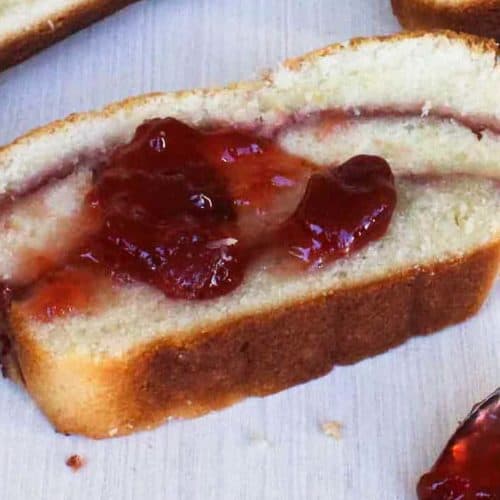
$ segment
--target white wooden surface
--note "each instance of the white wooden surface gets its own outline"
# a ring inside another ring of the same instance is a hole
[[[97,500],[166,499],[193,500],[412,499],[417,478],[429,466],[454,428],[473,403],[500,383],[500,291],[499,286],[480,315],[465,324],[428,338],[415,340],[389,353],[351,367],[336,369],[327,377],[262,400],[249,400],[228,410],[193,421],[174,422],[155,431],[118,439],[98,442],[55,434],[27,396],[8,381],[0,381],[0,500],[48,499],[86,499]],[[134,93],[219,84],[247,77],[286,58],[352,36],[386,33],[399,29],[385,0],[147,0],[79,34],[0,76],[0,144],[8,141],[28,129],[74,111],[92,108]],[[341,442],[325,436],[318,427],[324,420],[340,420],[345,426]],[[88,459],[88,465],[76,474],[64,465],[66,457],[77,452]]]

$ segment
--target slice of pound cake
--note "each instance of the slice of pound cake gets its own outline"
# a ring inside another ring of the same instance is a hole
[[[172,417],[193,417],[228,405],[245,397],[266,395],[325,374],[336,364],[352,363],[402,343],[411,336],[428,333],[464,320],[479,310],[498,273],[500,249],[500,73],[495,43],[447,32],[355,40],[288,61],[264,79],[216,89],[144,96],[115,104],[99,112],[75,115],[26,135],[0,151],[0,192],[1,196],[0,269],[4,301],[3,362],[6,374],[23,385],[59,431],[101,438],[153,427]]]

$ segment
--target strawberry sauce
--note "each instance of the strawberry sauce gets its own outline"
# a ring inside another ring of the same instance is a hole
[[[471,414],[462,424],[450,440],[436,463],[430,471],[422,477],[418,485],[418,495],[420,500],[500,500],[500,388],[495,393],[474,408]]]
[[[240,131],[200,131],[172,118],[150,120],[138,128],[131,142],[116,149],[97,173],[87,202],[100,228],[90,239],[57,270],[57,279],[47,279],[33,290],[31,302],[34,315],[45,320],[72,312],[87,300],[75,290],[75,269],[81,269],[117,280],[145,282],[159,289],[168,297],[176,299],[208,299],[228,294],[240,285],[250,262],[263,252],[272,249],[283,253],[303,267],[317,267],[360,249],[386,232],[396,203],[394,179],[389,165],[382,158],[366,156],[355,157],[340,167],[323,168],[283,151],[275,141]]]

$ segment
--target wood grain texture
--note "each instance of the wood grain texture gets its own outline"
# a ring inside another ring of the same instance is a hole
[[[474,402],[496,387],[500,379],[500,291],[499,286],[480,314],[467,323],[427,338],[417,339],[389,353],[350,367],[340,367],[324,378],[265,399],[254,399],[198,420],[171,423],[155,431],[100,443],[55,434],[27,396],[7,381],[0,382],[0,478],[2,482],[2,499],[79,500],[151,499],[207,500],[412,499],[417,476],[429,466],[457,423]],[[347,3],[333,0],[148,0],[78,34],[22,64],[0,75],[0,143],[6,142],[28,129],[74,111],[93,108],[134,93],[223,83],[247,77],[285,58],[352,36],[391,32],[399,28],[390,11],[390,0],[353,0]],[[320,432],[320,422],[339,419],[344,425],[343,439],[338,442]],[[75,474],[64,465],[65,459],[76,452],[88,459],[88,465]]]

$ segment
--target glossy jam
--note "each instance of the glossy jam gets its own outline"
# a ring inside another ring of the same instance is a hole
[[[294,214],[284,226],[282,236],[287,243],[289,253],[306,264],[320,266],[326,262],[337,259],[363,247],[370,241],[377,239],[385,234],[396,202],[396,194],[394,188],[394,181],[390,168],[384,160],[367,156],[360,156],[352,159],[339,167],[314,174],[309,180],[305,194]]]
[[[236,131],[205,132],[194,129],[174,119],[155,119],[140,126],[131,142],[117,149],[96,176],[94,186],[86,199],[101,227],[70,260],[71,270],[83,266],[122,281],[141,281],[155,286],[172,299],[209,299],[227,294],[240,285],[249,262],[268,249],[278,249],[305,266],[317,266],[357,250],[386,232],[396,201],[394,181],[389,165],[382,158],[363,156],[354,158],[339,168],[321,168],[280,149],[275,141]],[[64,269],[60,269],[55,283],[39,289],[32,302],[36,316],[48,319],[71,312],[83,300],[78,293],[64,292]]]
[[[208,298],[229,292],[241,282],[245,263],[245,253],[239,234],[234,207],[225,181],[203,155],[196,131],[176,121],[152,122],[139,128],[132,143],[116,152],[110,160],[109,166],[102,171],[88,199],[103,220],[101,231],[81,251],[81,260],[103,266],[122,279],[133,279],[154,284],[170,297],[187,299]]]
[[[473,409],[472,413],[459,428],[449,442],[431,471],[423,476],[418,485],[418,495],[420,500],[500,500],[500,388],[495,393]]]

